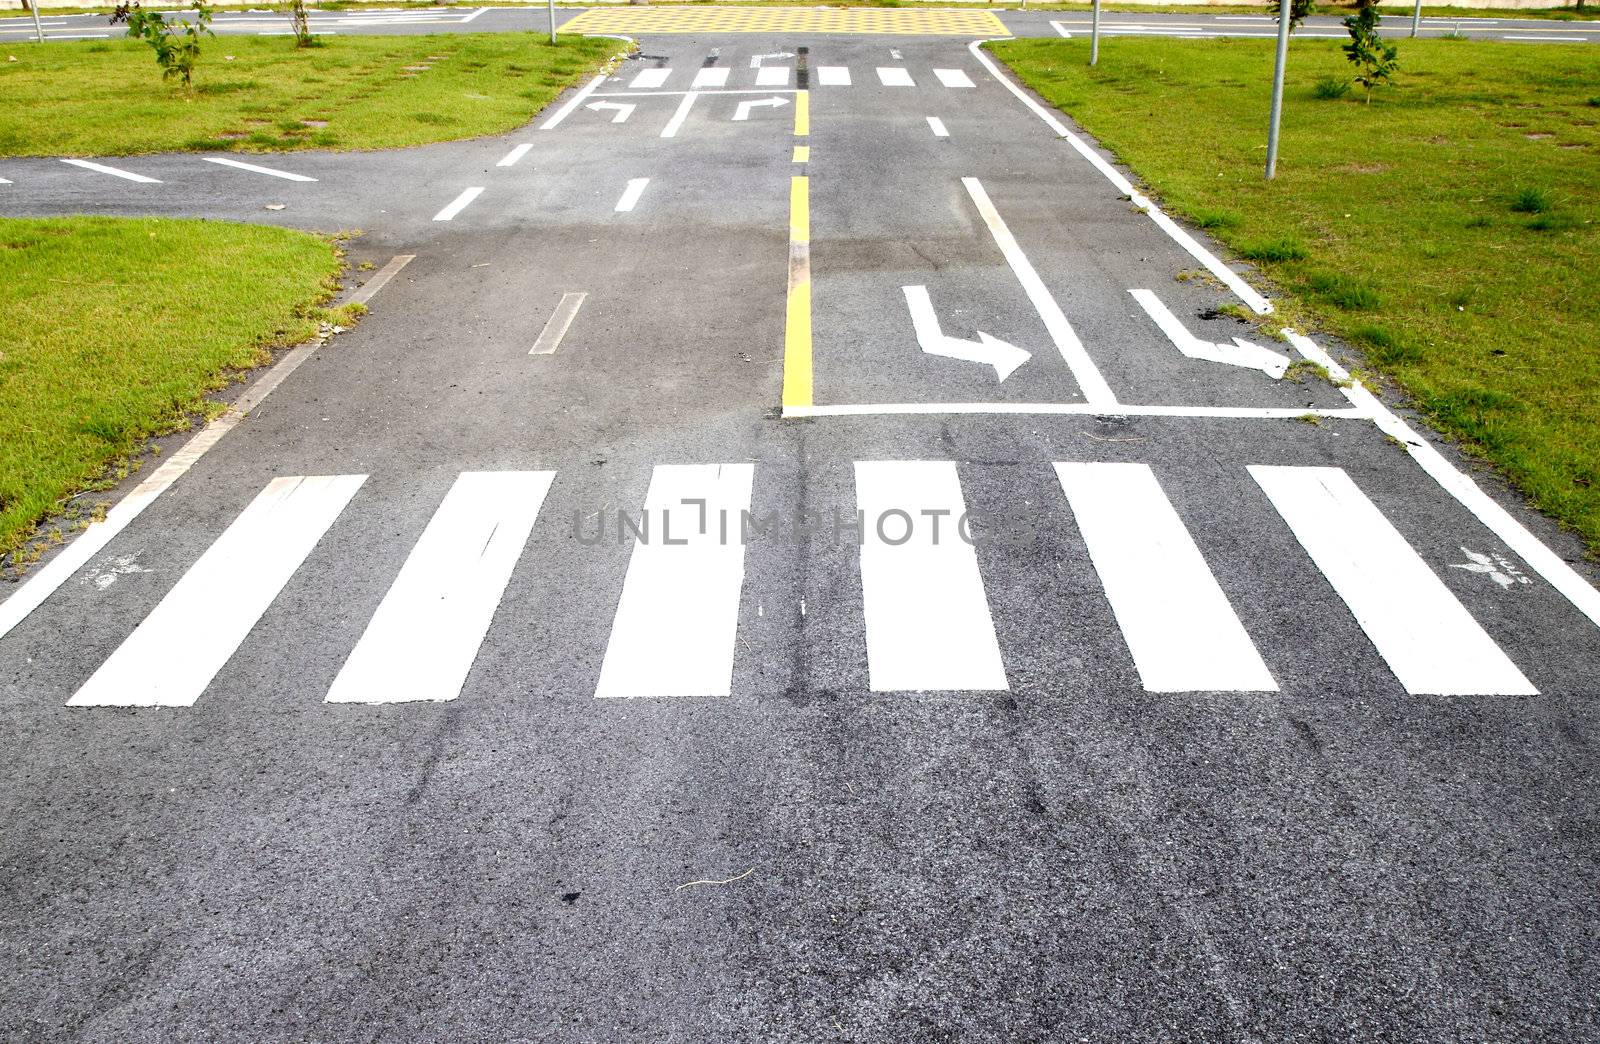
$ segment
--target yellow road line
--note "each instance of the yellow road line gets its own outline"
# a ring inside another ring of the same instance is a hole
[[[951,35],[971,37],[1010,36],[1009,32],[993,12],[973,9],[933,11],[881,8],[849,8],[841,9],[724,7],[662,8],[629,6],[625,9],[591,9],[562,24],[559,31],[569,33],[659,34],[664,33],[821,33],[915,35]]]
[[[795,101],[794,130],[794,136],[809,136],[809,94],[808,90],[801,89],[796,92]]]
[[[810,150],[809,146],[794,146],[792,161],[798,163],[804,163],[809,162],[809,154]]]
[[[791,180],[790,207],[790,244],[782,400],[783,408],[808,407],[813,405],[812,300],[809,255],[809,178],[795,175]]]

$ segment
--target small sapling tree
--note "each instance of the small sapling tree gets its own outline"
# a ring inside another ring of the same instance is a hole
[[[296,43],[296,48],[305,48],[315,46],[316,42],[310,31],[308,17],[304,0],[293,0],[290,11],[291,17],[291,27]]]
[[[117,5],[111,17],[111,25],[127,23],[129,36],[145,40],[156,53],[156,59],[163,71],[163,79],[179,79],[185,88],[192,86],[192,74],[200,56],[200,39],[202,35],[215,37],[209,27],[213,11],[200,0],[194,0],[191,6],[196,13],[195,22],[182,20],[169,24],[158,12],[144,10],[137,0]]]
[[[1344,19],[1343,24],[1350,34],[1351,42],[1342,46],[1346,59],[1357,68],[1353,80],[1364,87],[1366,103],[1370,104],[1371,93],[1374,87],[1390,82],[1398,64],[1398,46],[1382,39],[1378,31],[1380,19],[1377,9],[1377,0],[1357,0],[1357,9],[1355,14]]]
[[[1299,26],[1307,16],[1316,12],[1315,0],[1291,0],[1290,7],[1290,24],[1291,32]],[[1281,17],[1281,4],[1275,0],[1269,0],[1266,6],[1275,21]]]

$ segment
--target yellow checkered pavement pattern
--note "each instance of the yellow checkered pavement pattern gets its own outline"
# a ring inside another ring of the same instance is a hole
[[[671,34],[752,33],[883,34],[898,35],[949,35],[969,37],[1010,36],[1009,32],[994,12],[979,10],[919,10],[868,8],[822,9],[733,7],[630,7],[613,9],[592,9],[559,26],[562,33]]]

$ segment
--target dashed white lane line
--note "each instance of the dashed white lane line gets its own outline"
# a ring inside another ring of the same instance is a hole
[[[637,204],[649,182],[650,178],[637,178],[629,180],[625,189],[614,207],[614,212],[631,212]]]
[[[876,72],[881,84],[887,87],[915,87],[914,81],[909,71],[901,67],[877,67]]]
[[[203,157],[207,162],[296,182],[307,183],[314,183],[318,180],[311,177],[230,159],[218,157]]]
[[[514,147],[507,155],[497,162],[496,167],[511,167],[521,160],[532,148],[532,143],[523,143]]]
[[[940,118],[932,116],[925,117],[934,136],[943,138],[949,136],[948,131]]]
[[[679,105],[660,134],[664,138],[675,137],[684,124],[699,95],[693,91],[684,95]]]
[[[1434,695],[1537,695],[1537,691],[1415,551],[1342,469],[1329,467],[1250,466],[1250,472],[1312,560],[1347,606],[1408,693]]]
[[[556,128],[606,80],[606,74],[600,74],[595,77],[557,110],[547,121],[540,126],[539,130],[550,130]]]
[[[976,86],[966,72],[959,69],[933,69],[935,75],[943,86],[947,88],[972,88]]]
[[[975,552],[959,531],[966,512],[956,465],[946,461],[864,461],[855,463],[857,506],[864,521],[860,557],[869,680],[871,691],[1005,690],[1009,688]]]
[[[779,87],[788,86],[790,70],[788,66],[761,66],[757,68],[755,84],[759,87]]]
[[[1145,689],[1152,692],[1224,691],[1275,691],[1279,688],[1148,464],[1137,463],[1055,463],[1055,470]]]
[[[1001,251],[1037,312],[1086,399],[1090,404],[1114,404],[1116,398],[1056,301],[1035,270],[993,204],[979,180],[972,177],[963,177],[963,183]]]
[[[586,292],[571,292],[563,294],[556,308],[542,330],[529,352],[530,355],[549,355],[555,353],[575,319],[586,297]]]
[[[449,204],[434,216],[433,221],[451,221],[484,191],[484,187],[470,187],[465,190]]]
[[[280,477],[272,481],[190,568],[148,616],[68,701],[68,706],[192,706],[241,643],[366,479],[366,475]]]
[[[13,182],[8,179],[0,178],[0,184],[13,184]]]
[[[151,184],[162,184],[159,180],[120,169],[81,159],[62,159],[61,162],[89,170],[125,179],[133,182]]]
[[[1066,29],[1062,22],[1058,20],[1053,20],[1049,23],[1061,37],[1071,39],[1071,34]]]
[[[634,90],[659,88],[665,84],[672,70],[668,68],[652,68],[641,71],[629,84],[629,88]]]
[[[849,68],[837,66],[818,66],[817,71],[817,83],[822,86],[850,86],[852,82]]]
[[[650,531],[638,539],[631,556],[594,696],[602,698],[635,697],[727,696],[731,691],[745,555],[742,524],[751,502],[753,463],[665,465],[655,467],[643,509]]]
[[[728,83],[730,72],[728,67],[711,66],[700,68],[696,73],[690,87],[694,89],[724,87]]]
[[[429,522],[327,693],[326,702],[375,704],[455,700],[465,682],[554,477],[554,471],[461,473]]]

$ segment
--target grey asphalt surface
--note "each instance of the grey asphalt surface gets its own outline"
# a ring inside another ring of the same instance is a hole
[[[977,176],[1124,403],[1338,408],[1337,390],[1180,357],[1126,292],[1152,287],[1192,330],[1222,341],[1245,327],[1207,314],[1232,298],[1202,280],[1175,281],[1196,263],[947,38],[649,37],[600,94],[661,63],[682,82],[712,54],[748,89],[750,56],[807,49],[808,64],[849,66],[855,85],[811,90],[810,163],[792,163],[792,105],[730,120],[739,96],[703,95],[676,138],[659,137],[680,98],[642,98],[625,124],[580,107],[558,128],[393,153],[246,157],[321,179],[297,185],[176,156],[106,161],[164,182],[124,185],[50,160],[4,161],[0,213],[186,214],[366,232],[349,245],[355,262],[416,254],[357,328],[322,349],[48,602],[0,640],[0,1037],[10,1040],[1078,1041],[1595,1040],[1600,953],[1596,629],[1542,580],[1504,589],[1460,564],[1464,548],[1507,554],[1494,536],[1366,422],[1024,415],[780,419],[790,176],[810,177],[817,402],[1081,401],[1083,397],[960,186]],[[632,542],[577,540],[574,513],[638,508],[656,464],[755,461],[754,512],[854,507],[854,460],[954,460],[981,543],[977,554],[1010,687],[1002,693],[868,691],[859,556],[848,543],[755,537],[748,548],[732,692],[727,698],[593,699]],[[329,707],[321,699],[449,485],[461,470],[554,468],[556,480],[460,697],[450,703]],[[1149,463],[1283,691],[1276,693],[1146,693],[1053,472],[1055,460]],[[1541,693],[1531,697],[1409,696],[1245,470],[1250,463],[1343,467]],[[279,475],[371,476],[194,707],[140,711],[63,705],[269,480]],[[917,350],[899,287],[926,284],[950,334],[993,333],[1035,353],[1007,384]],[[556,355],[525,354],[562,293],[590,295]],[[1528,525],[1593,580],[1576,544],[1479,476]],[[450,223],[431,218],[469,185],[486,191]],[[873,68],[907,68],[917,88],[878,87]],[[932,68],[965,68],[976,89],[938,87]],[[635,177],[652,179],[633,213],[612,206]],[[93,579],[126,558],[141,568],[102,588]],[[515,167],[494,164],[524,140],[534,147]]]

